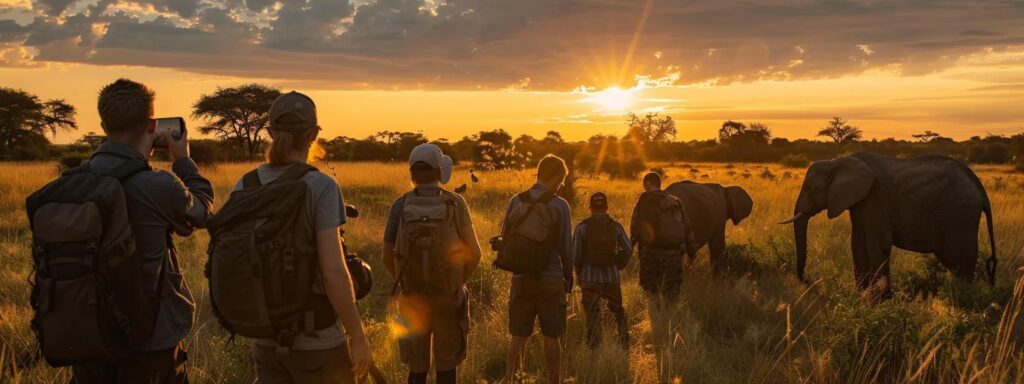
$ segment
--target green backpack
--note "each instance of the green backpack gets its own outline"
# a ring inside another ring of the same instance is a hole
[[[243,189],[233,192],[224,207],[208,221],[210,240],[206,270],[214,316],[230,333],[252,338],[270,338],[289,348],[299,332],[310,333],[335,325],[336,316],[326,295],[314,292],[313,286],[320,281],[313,220],[307,206],[309,190],[302,176],[317,169],[306,164],[291,164],[282,175],[269,184],[262,184],[255,169],[243,176]]]
[[[458,215],[458,199],[450,192],[442,191],[437,195],[421,195],[414,189],[405,195],[396,243],[396,254],[400,269],[398,281],[404,293],[412,293],[430,296],[442,296],[456,293],[464,280],[464,268],[469,256],[469,250],[461,236]]]
[[[508,223],[503,234],[496,242],[492,240],[497,248],[497,254],[493,265],[497,268],[517,274],[533,274],[538,273],[548,266],[551,254],[557,246],[557,235],[559,228],[559,215],[548,203],[555,198],[554,194],[549,192],[535,199],[526,191],[518,195],[519,203],[508,215]]]
[[[107,173],[95,172],[88,163],[64,172],[60,177],[29,196],[25,203],[33,239],[32,251],[33,269],[30,303],[35,313],[31,323],[44,358],[53,367],[106,361],[130,355],[142,347],[152,334],[159,302],[160,288],[153,297],[145,293],[141,263],[135,252],[135,243],[127,211],[126,198],[122,183],[133,175],[151,168],[142,160],[129,160]]]

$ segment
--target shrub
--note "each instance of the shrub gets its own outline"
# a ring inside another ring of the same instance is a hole
[[[68,153],[62,156],[60,159],[58,167],[60,171],[67,169],[77,167],[83,163],[88,157],[88,155],[81,153],[75,152],[71,152],[73,153]]]
[[[810,163],[809,159],[806,155],[802,154],[790,154],[785,156],[780,160],[780,164],[786,167],[795,168],[803,168],[807,167]]]

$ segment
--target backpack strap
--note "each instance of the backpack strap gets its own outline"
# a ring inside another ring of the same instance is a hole
[[[260,180],[256,169],[248,172],[243,176],[242,181],[243,185],[243,189],[248,189],[258,187],[262,185]]]
[[[305,163],[293,163],[288,165],[284,173],[272,182],[272,183],[300,180],[306,173],[319,170],[317,168]]]
[[[127,180],[136,174],[143,171],[147,171],[152,169],[145,160],[131,159],[112,169],[108,174],[113,177],[114,177],[123,182]]]

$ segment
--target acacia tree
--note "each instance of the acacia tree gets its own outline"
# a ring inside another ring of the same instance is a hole
[[[724,122],[719,131],[719,142],[736,146],[745,146],[764,145],[768,144],[771,139],[771,130],[765,123],[755,122],[748,125],[743,123],[729,120]]]
[[[229,88],[218,88],[214,93],[201,95],[199,100],[193,106],[193,118],[205,120],[205,125],[199,127],[199,131],[205,134],[213,134],[220,139],[235,143],[242,157],[253,158],[260,152],[267,139],[267,130],[269,126],[268,115],[271,104],[280,95],[280,91],[276,88],[260,84],[251,83]]]
[[[922,133],[918,134],[912,134],[912,138],[913,137],[923,143],[927,143],[932,141],[941,137],[939,133],[934,132],[930,130],[927,130]]]
[[[61,99],[53,99],[43,102],[37,96],[21,90],[0,87],[0,143],[4,149],[0,149],[0,155],[8,156],[19,151],[24,145],[33,145],[46,142],[45,136],[48,132],[52,136],[56,135],[58,131],[69,131],[77,129],[77,125],[75,121],[76,109]]]
[[[677,134],[677,130],[675,122],[671,116],[660,117],[658,113],[654,112],[639,116],[633,113],[629,113],[627,123],[629,128],[628,132],[628,136],[638,139],[643,142],[648,144],[668,142],[674,140]]]
[[[834,141],[835,143],[840,144],[855,142],[862,138],[862,131],[858,128],[849,124],[840,117],[837,116],[832,118],[824,128],[818,132],[817,136],[827,137]]]

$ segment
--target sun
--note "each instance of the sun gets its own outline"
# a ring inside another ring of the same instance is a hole
[[[618,87],[611,87],[592,94],[588,100],[599,106],[603,109],[612,112],[623,112],[630,108],[633,104],[633,94],[632,90],[625,90]]]

